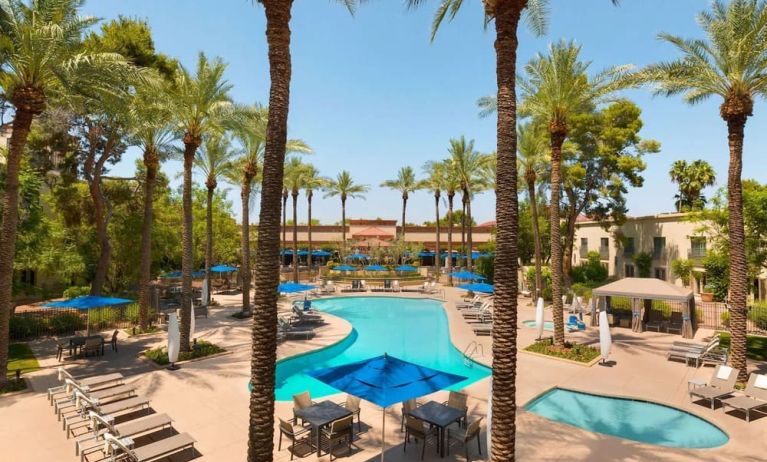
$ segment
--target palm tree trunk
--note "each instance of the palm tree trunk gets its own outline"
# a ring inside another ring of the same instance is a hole
[[[738,381],[745,383],[748,379],[748,374],[746,357],[747,347],[746,340],[747,318],[748,269],[746,257],[741,173],[742,175],[742,153],[746,116],[730,118],[727,122],[730,156],[728,172],[728,201],[729,217],[728,221],[730,270],[729,275],[729,298],[730,326],[732,335],[731,348],[731,366],[738,370]]]
[[[448,215],[447,219],[448,223],[448,237],[447,250],[446,271],[448,275],[448,285],[453,287],[453,279],[452,275],[453,269],[453,219],[454,193],[448,193]]]
[[[282,254],[281,260],[283,264],[287,264],[286,256],[287,240],[286,229],[287,231],[287,220],[286,216],[287,210],[287,203],[288,195],[287,190],[283,189],[282,194]],[[295,264],[295,255],[291,255],[291,261]]]
[[[472,226],[473,226],[471,214],[471,198],[470,194],[467,194],[468,199],[466,203],[466,212],[467,234],[467,267],[468,271],[472,271],[473,265],[473,243]]]
[[[313,193],[310,189],[306,192],[307,198],[307,208],[308,244],[307,263],[309,274],[310,281],[312,278],[312,213],[312,201]]]
[[[405,238],[406,230],[405,232],[406,218],[406,208],[408,197],[405,195],[403,195],[402,219],[401,221],[402,225],[401,236],[400,236],[404,244],[405,240]]]
[[[563,306],[562,298],[563,289],[562,285],[563,281],[562,246],[560,223],[560,197],[561,175],[561,150],[566,134],[566,129],[562,127],[554,127],[551,133],[551,192],[550,215],[550,233],[552,293],[552,312],[554,324],[554,345],[563,349],[565,340],[564,335]]]
[[[192,227],[193,223],[192,202],[192,168],[195,155],[200,140],[187,134],[184,138],[184,160],[182,200],[183,208],[182,239],[182,286],[180,332],[180,351],[185,352],[190,351],[190,324],[192,312],[192,298],[193,244]]]
[[[264,156],[263,179],[256,260],[255,285],[255,308],[258,315],[253,317],[252,341],[250,415],[249,428],[248,462],[268,462],[273,460],[274,424],[274,398],[276,359],[277,291],[279,280],[279,211],[280,196],[283,180],[291,73],[290,42],[290,24],[292,0],[263,0],[266,17],[266,28],[271,84],[269,102],[269,117],[267,125],[267,137]]]
[[[16,104],[17,110],[13,123],[6,164],[5,193],[3,197],[2,216],[0,239],[0,387],[7,382],[9,338],[9,326],[12,304],[13,263],[15,254],[15,245],[17,233],[18,209],[18,198],[20,165],[33,118],[40,112],[27,110]]]
[[[293,225],[292,229],[293,239],[293,276],[294,282],[298,283],[299,281],[298,240],[297,237],[297,230],[298,226],[297,219],[298,215],[297,213],[298,193],[294,191],[292,194],[293,210]]]
[[[527,183],[531,209],[533,233],[534,237],[535,269],[535,289],[533,292],[533,299],[535,300],[542,295],[542,254],[542,247],[540,234],[537,202],[535,190],[535,180],[534,180]]]
[[[518,271],[517,263],[518,213],[516,155],[516,108],[515,85],[517,38],[517,28],[522,10],[526,5],[526,0],[518,1],[497,1],[495,10],[497,81],[498,86],[497,103],[497,148],[496,213],[497,223],[495,269],[495,307],[493,323],[493,345],[492,432],[491,441],[493,461],[513,462],[515,458],[516,404],[517,313]]]
[[[95,167],[91,181],[89,181],[89,190],[93,204],[94,218],[99,246],[99,254],[90,293],[92,295],[101,295],[108,271],[111,252],[111,247],[108,235],[108,229],[109,215],[102,185],[101,176],[103,170],[104,162],[108,156],[105,153],[99,160]]]
[[[342,243],[341,262],[343,262],[346,254],[346,215],[345,210],[346,198],[342,195],[341,199],[342,211]]]
[[[144,208],[142,228],[142,234],[140,254],[140,282],[139,305],[139,325],[143,333],[148,329],[149,322],[150,300],[152,227],[153,217],[153,199],[159,165],[159,159],[153,147],[145,149],[144,156],[144,164],[146,168],[146,177],[144,187]]]
[[[459,266],[464,266],[465,262],[466,254],[466,202],[467,198],[464,192],[462,195],[462,204],[461,227],[461,249],[459,257]]]
[[[241,261],[240,276],[242,283],[242,314],[250,313],[251,270],[250,272],[250,241],[249,206],[252,182],[252,178],[246,173],[241,188],[242,216],[241,247]]]
[[[205,275],[206,279],[204,282],[207,286],[207,297],[203,302],[206,306],[210,306],[211,290],[212,285],[211,278],[211,269],[213,261],[213,215],[212,211],[213,203],[213,199],[215,187],[212,188],[208,185],[207,192],[206,215],[206,243],[205,266]]]
[[[439,283],[440,275],[440,217],[439,204],[440,194],[436,192],[434,196],[435,198],[436,232],[435,251],[435,267],[436,279]]]

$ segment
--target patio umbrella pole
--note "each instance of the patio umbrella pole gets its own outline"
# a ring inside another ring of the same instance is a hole
[[[385,416],[386,408],[382,406],[382,444],[381,457],[381,461],[384,462],[385,444]]]

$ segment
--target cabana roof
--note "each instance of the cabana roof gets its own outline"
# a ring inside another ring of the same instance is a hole
[[[631,298],[657,300],[682,301],[687,301],[693,298],[693,292],[689,289],[681,287],[659,279],[651,278],[624,278],[619,280],[594,289],[591,294],[594,296],[619,296]]]

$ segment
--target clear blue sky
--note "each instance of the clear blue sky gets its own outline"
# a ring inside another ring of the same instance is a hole
[[[293,73],[290,118],[290,136],[305,139],[317,153],[308,159],[320,168],[322,175],[333,176],[342,169],[349,169],[356,181],[374,186],[366,200],[352,200],[348,205],[348,217],[399,218],[399,194],[377,187],[384,180],[394,177],[399,166],[412,165],[418,172],[426,161],[444,158],[449,139],[463,135],[475,139],[478,150],[489,152],[495,149],[495,121],[477,118],[476,99],[495,92],[495,60],[492,29],[483,31],[480,0],[468,0],[454,22],[444,24],[434,44],[429,42],[430,25],[437,0],[415,11],[408,11],[400,0],[371,0],[360,7],[355,18],[333,0],[295,0],[292,42]],[[233,97],[242,103],[266,102],[269,85],[263,8],[246,0],[222,1],[204,0],[90,0],[84,12],[110,20],[120,14],[147,19],[153,30],[157,49],[193,67],[198,51],[222,57],[229,64],[227,78],[234,86]],[[703,0],[626,0],[617,9],[607,0],[551,0],[550,28],[546,36],[534,37],[525,29],[520,35],[519,65],[560,38],[573,39],[583,45],[582,58],[593,61],[592,70],[618,64],[642,65],[676,56],[673,49],[655,38],[662,30],[686,37],[701,36],[694,17],[710,3]],[[675,188],[668,178],[669,167],[675,159],[706,159],[717,169],[717,187],[726,185],[727,161],[726,127],[718,115],[718,100],[690,107],[677,98],[652,97],[647,89],[626,94],[643,108],[644,128],[641,136],[660,140],[663,152],[647,157],[645,188],[630,191],[628,205],[632,216],[672,211]],[[764,101],[758,101],[747,127],[743,177],[764,180],[767,168],[763,159],[767,137]],[[410,200],[408,221],[418,222],[433,218],[433,199],[421,191]],[[324,200],[320,196],[313,211],[325,224],[340,221],[338,198]],[[494,219],[494,195],[490,191],[478,197],[473,209],[477,222]],[[116,168],[116,173],[131,174],[137,157],[134,152]],[[173,179],[180,169],[180,163],[169,162],[162,167]],[[229,196],[239,211],[238,193],[230,187]],[[299,216],[305,216],[305,205],[300,205]]]

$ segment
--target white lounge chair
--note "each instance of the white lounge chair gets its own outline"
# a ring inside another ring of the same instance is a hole
[[[709,381],[708,385],[694,388],[689,391],[690,399],[696,397],[709,400],[711,405],[712,411],[715,407],[715,402],[723,397],[730,395],[734,392],[734,388],[737,378],[738,372],[736,369],[726,366],[717,366],[713,372]]]
[[[48,389],[48,399],[51,405],[53,405],[54,395],[66,394],[66,386],[65,379],[69,379],[80,386],[87,387],[94,389],[103,386],[122,383],[124,376],[118,372],[98,376],[82,377],[77,378],[71,375],[67,370],[62,367],[58,367],[58,379],[62,384],[62,385],[54,387]]]
[[[746,416],[746,422],[750,422],[750,412],[757,409],[764,408],[767,414],[767,374],[760,374],[752,373],[749,378],[747,385],[742,395],[721,400],[723,407],[730,407],[744,412]]]
[[[80,412],[74,414],[68,415],[63,418],[63,428],[66,432],[68,439],[72,429],[90,424],[90,417],[88,411],[92,410],[102,415],[112,415],[128,411],[144,410],[149,408],[150,401],[148,398],[136,396],[123,400],[115,401],[104,404],[100,403],[98,399],[92,399],[76,391],[77,397],[77,402],[76,407]]]
[[[156,460],[167,457],[187,449],[194,451],[194,444],[196,440],[186,433],[178,434],[134,449],[130,447],[130,442],[125,439],[119,439],[109,433],[105,433],[105,440],[109,445],[111,454],[107,460],[113,462],[125,460],[133,462],[147,462]]]
[[[86,436],[80,437],[76,442],[76,455],[80,454],[80,461],[83,462],[86,455],[101,450],[104,446],[103,440],[104,434],[109,433],[120,438],[133,437],[142,434],[164,429],[171,429],[172,419],[166,414],[154,414],[137,419],[128,421],[117,425],[113,424],[114,418],[110,416],[106,416],[90,411],[89,416],[91,420],[92,431]]]

